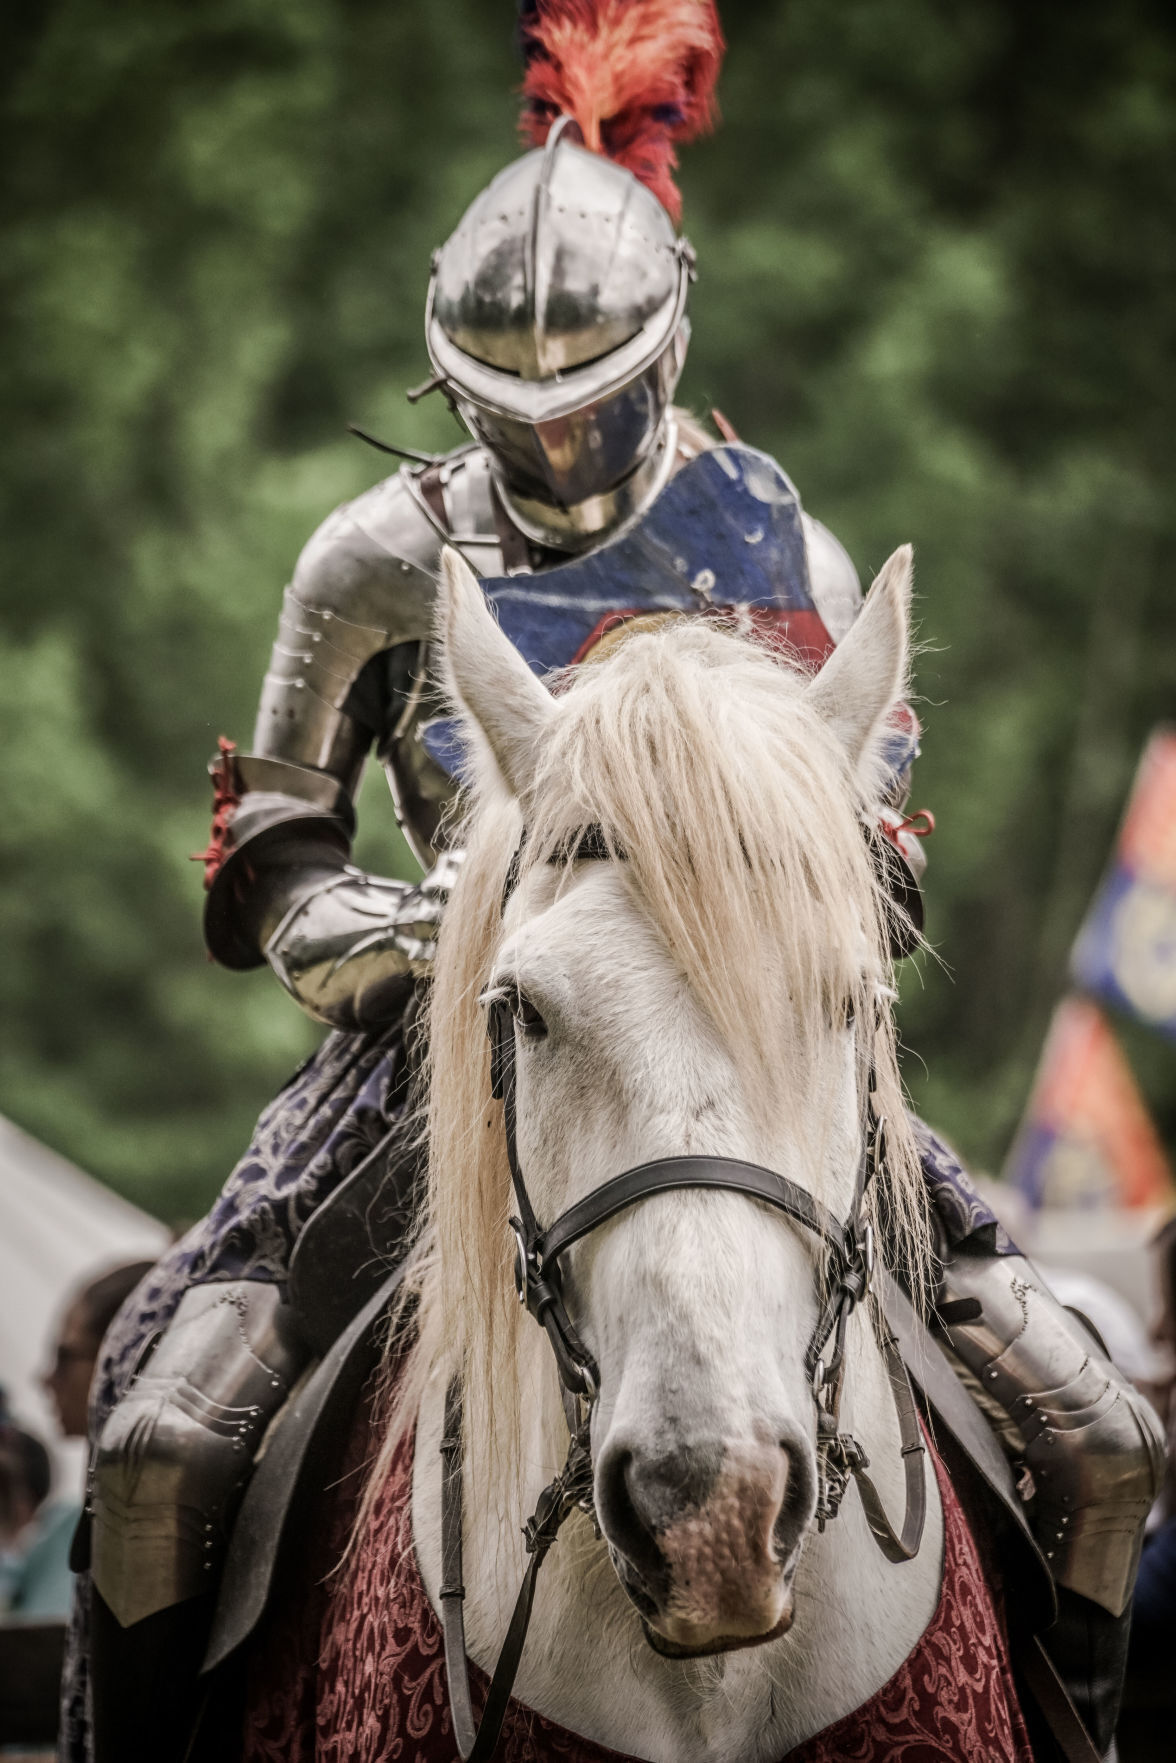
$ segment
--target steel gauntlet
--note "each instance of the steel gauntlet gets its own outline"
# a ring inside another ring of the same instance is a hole
[[[440,917],[460,861],[460,852],[444,855],[420,884],[371,877],[349,864],[332,872],[322,872],[289,903],[290,872],[275,871],[271,879],[269,906],[263,917],[263,951],[267,961],[289,994],[313,1017],[338,1028],[357,1029],[377,1026],[393,1015],[415,979],[431,971]]]
[[[945,1265],[939,1312],[949,1344],[1005,1418],[1000,1432],[1030,1474],[1025,1489],[1033,1531],[1059,1585],[1078,1593],[1118,1617],[1129,1600],[1141,1550],[1144,1523],[1163,1476],[1164,1448],[1160,1424],[1149,1404],[1101,1353],[1077,1317],[1058,1303],[1024,1257],[958,1255]]]

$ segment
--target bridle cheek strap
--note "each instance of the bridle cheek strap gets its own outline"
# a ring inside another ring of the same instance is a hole
[[[823,1531],[827,1522],[836,1516],[850,1475],[854,1480],[871,1534],[883,1555],[892,1565],[915,1559],[920,1548],[926,1517],[925,1445],[912,1387],[895,1337],[883,1319],[881,1347],[892,1392],[900,1434],[900,1450],[904,1474],[904,1517],[901,1532],[895,1532],[876,1487],[867,1472],[870,1460],[855,1439],[837,1429],[836,1413],[818,1404],[818,1454],[821,1465],[821,1484],[817,1512],[818,1529]]]

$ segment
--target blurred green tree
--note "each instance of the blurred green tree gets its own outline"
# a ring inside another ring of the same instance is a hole
[[[247,740],[283,585],[302,542],[331,506],[381,475],[380,461],[343,433],[350,417],[411,446],[444,449],[459,438],[444,410],[400,399],[425,372],[421,317],[430,251],[514,147],[511,3],[344,0],[14,0],[3,16],[0,289],[8,346],[0,363],[3,606],[0,610],[0,720],[7,790],[0,828],[0,1107],[126,1193],[173,1220],[202,1210],[246,1140],[255,1113],[315,1035],[266,973],[233,977],[206,966],[199,945],[199,870],[185,860],[207,837],[203,760],[221,729]],[[931,852],[929,931],[943,958],[906,975],[903,1011],[916,1102],[981,1165],[998,1161],[1019,1112],[1070,940],[1104,859],[1140,744],[1175,699],[1176,611],[1166,585],[1176,526],[1172,497],[1176,26],[1158,5],[979,1],[961,12],[927,0],[726,0],[725,126],[683,166],[686,223],[700,256],[687,401],[720,405],[746,438],[776,453],[867,574],[905,537],[917,543],[924,650],[917,675],[927,733],[915,791],[941,821]],[[408,873],[380,780],[369,780],[361,810],[364,862]],[[1176,1126],[1176,1072],[1148,1045],[1140,1064],[1164,1127]]]

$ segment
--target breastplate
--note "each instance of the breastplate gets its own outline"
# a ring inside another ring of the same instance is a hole
[[[454,544],[478,574],[504,631],[539,675],[577,663],[610,643],[625,624],[678,613],[732,616],[816,670],[842,632],[832,611],[840,578],[828,585],[813,564],[812,531],[792,483],[774,459],[743,444],[724,444],[685,460],[657,498],[597,550],[568,559],[527,548],[496,507],[486,455],[470,451],[443,465],[434,478],[413,479],[414,496],[433,527],[438,560],[443,543]],[[446,843],[446,814],[460,785],[461,753],[456,727],[445,713],[427,636],[418,644],[409,689],[380,748],[403,833],[420,861],[429,868]],[[891,758],[896,770],[911,757],[896,750]]]
[[[802,512],[796,492],[783,470],[766,455],[744,445],[728,444],[709,450],[683,464],[654,503],[599,549],[534,573],[483,576],[482,585],[503,630],[536,673],[542,675],[581,662],[613,643],[625,626],[682,614],[722,616],[754,631],[816,670],[834,645],[813,595]],[[460,778],[461,744],[455,721],[422,705],[415,740],[440,772]]]

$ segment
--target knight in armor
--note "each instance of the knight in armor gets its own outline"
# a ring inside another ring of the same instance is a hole
[[[503,626],[537,669],[581,662],[628,621],[687,611],[745,617],[818,664],[853,622],[862,591],[846,551],[805,509],[775,461],[726,435],[719,441],[672,403],[688,344],[693,252],[676,230],[672,145],[708,122],[722,41],[710,2],[689,7],[681,35],[664,46],[680,98],[605,113],[570,98],[565,68],[546,34],[556,3],[523,8],[532,147],[475,199],[433,261],[425,324],[434,385],[459,412],[472,438],[442,460],[411,462],[332,514],[306,544],[286,592],[249,750],[223,745],[215,767],[215,836],[206,857],[208,950],[226,968],[269,966],[296,1003],[333,1032],[262,1117],[255,1140],[210,1214],[161,1263],[109,1337],[93,1404],[93,1452],[72,1673],[67,1679],[63,1755],[74,1763],[182,1756],[202,1697],[196,1681],[234,1520],[261,1441],[306,1374],[371,1292],[354,1229],[382,1230],[385,1267],[410,1216],[415,1153],[402,1123],[414,1064],[412,1021],[459,856],[445,834],[460,769],[440,705],[429,640],[442,549],[452,544],[482,578]],[[1111,1741],[1131,1585],[1160,1463],[1152,1414],[1003,1235],[947,1149],[923,1128],[928,1189],[942,1240],[941,1335],[1015,1460],[1030,1523],[1051,1569],[1073,1645],[1059,1665],[1102,1753]],[[423,871],[416,884],[367,875],[350,862],[358,782],[373,748],[387,773],[398,819]],[[895,884],[897,926],[919,926],[920,823],[903,819],[918,724],[893,729],[894,807],[878,843]]]

